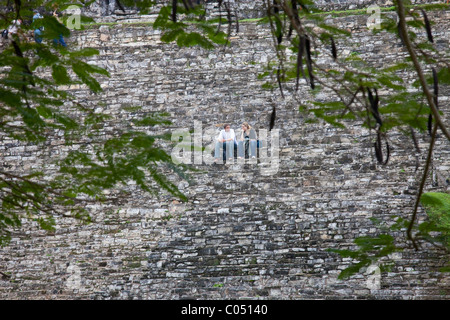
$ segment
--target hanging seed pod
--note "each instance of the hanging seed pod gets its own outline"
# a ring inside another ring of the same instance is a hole
[[[273,0],[273,3],[274,13],[277,14],[279,13],[279,5],[278,0]]]
[[[277,39],[278,44],[281,44],[283,39],[283,33],[282,22],[279,15],[279,6],[278,0],[273,0],[274,15],[275,21],[276,30],[275,31],[275,35]]]
[[[282,87],[280,69],[280,67],[278,67],[277,72],[277,80],[280,90],[282,98],[284,99],[284,95]]]
[[[333,37],[330,37],[331,43],[331,49],[332,55],[334,60],[336,61],[337,57],[337,51]]]
[[[417,139],[417,137],[416,137],[414,129],[411,127],[410,126],[410,130],[414,145],[416,149],[417,153],[421,153],[421,152]]]
[[[237,12],[237,10],[235,10],[235,17],[236,29],[236,33],[239,33],[239,20]]]
[[[386,159],[384,163],[382,164],[385,165],[388,163],[390,156],[390,146],[386,140]]]
[[[434,42],[431,30],[430,23],[427,16],[425,11],[422,8],[421,11],[423,15],[425,26],[427,34],[428,40],[432,43]]]
[[[437,73],[435,69],[436,68],[432,68],[433,80],[433,85],[434,93],[433,100],[436,107],[437,108],[439,108],[438,103],[438,99],[439,89]],[[428,118],[427,126],[428,132],[431,137],[432,129],[432,122],[433,116],[431,111]]]
[[[388,163],[390,156],[390,146],[388,142],[387,143],[387,139],[385,143],[386,147],[386,159],[384,162],[383,160],[382,143],[381,134],[379,130],[377,132],[377,139],[375,143],[374,144],[375,153],[377,160],[377,162],[383,165],[385,165]]]
[[[310,41],[308,36],[305,36],[305,44],[306,54],[307,60],[311,61],[311,54]]]
[[[376,121],[379,125],[381,128],[382,124],[382,122],[378,109],[379,99],[376,88],[375,91],[375,98],[373,95],[370,89],[368,88],[367,87],[368,94],[368,98],[370,103],[371,111],[371,112],[374,117]]]
[[[291,24],[290,22],[289,27],[287,38],[288,40],[290,39],[292,35],[293,29],[292,22]]]
[[[125,10],[123,6],[119,0],[117,0],[115,1],[120,10],[125,13]]]
[[[313,90],[315,88],[313,72],[312,65],[311,54],[310,41],[308,37],[305,37],[305,41],[306,57],[307,65],[310,81],[310,85]]]
[[[432,115],[430,112],[428,119],[427,127],[429,135],[431,136],[432,126]]]
[[[437,109],[438,107],[438,100],[439,88],[437,72],[436,72],[435,68],[432,68],[433,79],[434,93],[434,102]]]
[[[377,140],[374,144],[375,153],[377,160],[379,163],[383,163],[383,157],[381,147],[381,139],[379,131],[377,135]]]
[[[273,128],[275,123],[276,115],[276,108],[274,104],[270,119],[269,131],[271,131]]]
[[[401,43],[404,47],[405,43],[401,29],[400,23],[397,24],[397,29],[399,37],[400,37]]]

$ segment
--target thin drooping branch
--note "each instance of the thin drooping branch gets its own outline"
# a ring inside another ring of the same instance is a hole
[[[414,225],[421,197],[428,175],[429,168],[432,160],[432,156],[435,142],[438,125],[435,124],[433,129],[427,157],[423,174],[419,188],[419,191],[415,203],[413,214],[407,230],[407,235],[409,240],[411,240],[413,245],[416,250],[418,250],[418,247],[412,234],[412,229]]]
[[[412,241],[414,248],[418,251],[418,247],[412,235],[412,229],[415,222],[420,201],[428,174],[429,169],[431,162],[438,126],[450,142],[450,136],[441,119],[435,102],[435,96],[430,92],[421,66],[408,34],[405,15],[405,8],[402,0],[397,0],[397,11],[399,18],[399,30],[402,41],[406,48],[410,56],[417,74],[425,96],[435,119],[435,124],[432,131],[430,144],[423,174],[416,199],[413,214],[407,230],[407,238]]]
[[[422,87],[423,92],[426,97],[431,110],[438,126],[449,141],[450,141],[450,134],[443,123],[438,111],[437,107],[434,102],[434,98],[428,87],[425,77],[412,43],[409,37],[407,30],[405,14],[405,8],[402,0],[397,0],[397,11],[399,19],[399,29],[400,35],[413,63],[415,69],[419,78],[420,83]]]

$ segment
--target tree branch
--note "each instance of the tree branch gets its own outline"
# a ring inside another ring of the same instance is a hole
[[[427,100],[436,122],[438,126],[450,142],[450,134],[445,127],[439,114],[437,107],[434,102],[433,95],[430,91],[428,87],[427,83],[417,56],[414,50],[413,45],[409,37],[407,30],[405,15],[405,8],[402,0],[397,0],[397,11],[399,18],[399,32],[401,33],[401,37],[408,52],[415,68],[425,96],[426,96]]]

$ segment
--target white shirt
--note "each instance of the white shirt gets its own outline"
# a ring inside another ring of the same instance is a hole
[[[13,25],[9,26],[8,31],[10,34],[16,34],[21,23],[19,20],[13,20],[12,24]]]
[[[218,142],[220,140],[225,140],[232,139],[234,142],[236,139],[234,130],[230,128],[230,130],[228,132],[224,129],[220,132],[218,137],[217,138]]]

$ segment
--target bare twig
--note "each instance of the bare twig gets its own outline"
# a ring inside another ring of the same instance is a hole
[[[443,123],[438,111],[437,107],[434,102],[434,98],[428,87],[422,68],[420,64],[412,43],[409,37],[407,30],[405,15],[405,8],[402,0],[397,0],[397,11],[399,18],[399,31],[403,40],[405,46],[410,56],[417,73],[423,92],[426,97],[431,110],[438,126],[450,142],[450,134]]]
[[[410,223],[407,230],[407,235],[409,240],[411,240],[413,245],[416,250],[418,250],[418,247],[412,235],[412,229],[414,225],[420,201],[421,196],[427,179],[429,168],[431,161],[434,145],[436,138],[436,134],[438,126],[439,125],[435,124],[433,130],[427,157],[423,174],[421,182],[419,187],[419,191],[416,199],[413,214]]]

